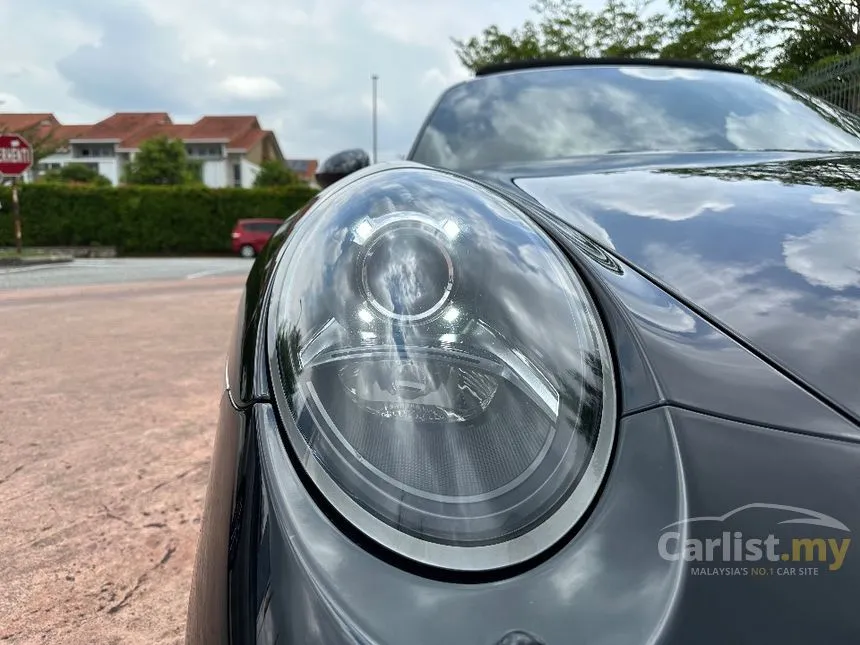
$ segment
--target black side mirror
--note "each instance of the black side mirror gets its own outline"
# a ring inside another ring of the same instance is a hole
[[[370,159],[367,153],[361,149],[351,149],[339,152],[326,159],[316,174],[316,178],[317,182],[321,188],[325,188],[339,180],[349,175],[370,165]]]

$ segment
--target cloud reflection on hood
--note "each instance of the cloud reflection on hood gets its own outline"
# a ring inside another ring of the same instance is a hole
[[[790,269],[803,276],[811,285],[822,286],[838,291],[860,286],[860,196],[856,193],[828,193],[812,195],[811,201],[817,204],[832,205],[838,216],[806,235],[787,237],[783,245],[786,265]]]
[[[854,155],[828,157],[798,155],[793,159],[738,164],[739,157],[726,157],[721,165],[638,168],[593,174],[580,171],[566,176],[518,178],[515,183],[562,219],[651,274],[791,370],[860,414],[860,397],[855,383],[860,337],[860,163]]]

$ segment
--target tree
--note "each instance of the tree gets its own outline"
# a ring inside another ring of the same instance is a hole
[[[860,46],[860,2],[856,0],[670,0],[670,6],[686,19],[686,30],[679,40],[698,35],[718,46],[721,52],[744,51],[734,62],[749,71],[781,79],[789,80],[807,71],[823,59],[846,54]]]
[[[806,21],[801,20],[800,11],[805,10],[799,5],[794,7],[794,16],[790,11],[785,14],[784,21],[799,20],[793,29],[786,30],[785,41],[776,57],[772,76],[790,81],[827,61],[849,54],[860,46],[860,36],[858,36],[858,2],[850,6],[841,2],[829,2],[825,0],[813,6],[813,18]]]
[[[667,11],[654,11],[651,0],[607,0],[601,10],[590,11],[574,0],[540,0],[531,7],[538,16],[506,34],[495,26],[488,27],[479,35],[464,41],[454,40],[459,60],[472,71],[487,64],[543,57],[578,56],[652,57],[690,59],[733,64],[753,73],[786,79],[805,72],[821,59],[850,52],[860,47],[860,0],[668,0]]]
[[[675,59],[699,60],[740,66],[750,71],[762,72],[760,63],[765,52],[760,36],[744,11],[745,0],[669,0],[671,15],[668,19],[669,25],[669,37],[661,51],[661,57]]]
[[[762,25],[766,32],[782,35],[789,35],[813,31],[823,32],[850,49],[860,46],[860,2],[856,0],[721,0],[725,2],[741,3],[749,15],[749,19]]]
[[[301,182],[298,176],[289,168],[279,161],[271,160],[262,162],[260,170],[256,176],[253,185],[255,187],[272,187],[279,186],[294,185]]]
[[[608,0],[600,11],[590,11],[574,0],[538,0],[531,8],[538,14],[538,21],[527,20],[523,26],[505,34],[496,26],[487,27],[480,35],[464,41],[454,40],[458,57],[467,68],[474,70],[485,65],[533,58],[571,56],[590,56],[645,57],[658,55],[669,34],[669,25],[665,14],[650,10],[654,0]]]
[[[148,185],[184,185],[199,182],[199,167],[189,162],[183,141],[165,136],[159,136],[143,142],[134,158],[126,167],[125,180],[127,184]]]
[[[70,163],[60,168],[50,170],[40,177],[38,181],[48,183],[81,184],[100,186],[111,186],[110,180],[102,175],[96,170],[82,163]]]

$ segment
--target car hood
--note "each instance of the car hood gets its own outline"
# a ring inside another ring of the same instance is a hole
[[[732,154],[677,157],[655,155],[623,156],[573,163],[563,166],[497,174],[494,179],[519,188],[564,221],[646,273],[810,387],[844,413],[860,420],[860,197],[860,155]]]

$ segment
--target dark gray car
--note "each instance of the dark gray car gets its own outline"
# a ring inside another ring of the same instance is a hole
[[[188,644],[473,645],[860,643],[860,565],[852,540],[860,515],[860,121],[820,100],[731,69],[680,62],[582,60],[495,67],[445,92],[425,123],[406,162],[373,165],[352,150],[327,164],[326,189],[285,223],[255,262],[241,303],[231,351],[189,609]]]

